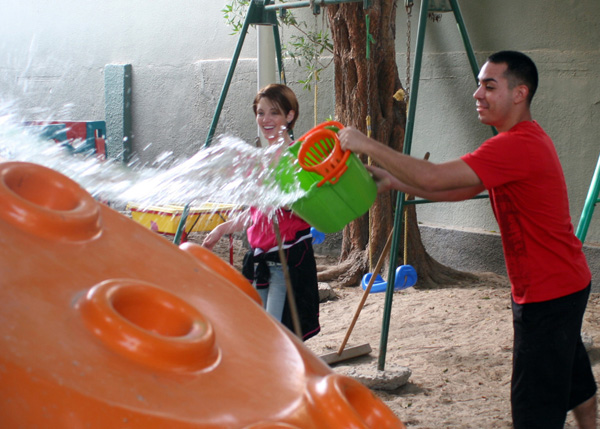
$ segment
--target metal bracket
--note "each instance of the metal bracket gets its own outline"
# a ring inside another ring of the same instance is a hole
[[[269,4],[271,0],[252,0],[253,6],[248,8],[248,14],[246,17],[248,24],[267,25],[278,25],[277,17],[274,10],[266,10],[265,6]]]
[[[452,5],[450,4],[449,0],[430,0],[429,6],[428,7],[428,11],[431,12],[449,12],[453,11]]]

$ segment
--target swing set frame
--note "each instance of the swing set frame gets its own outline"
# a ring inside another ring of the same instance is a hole
[[[312,7],[314,15],[320,13],[320,6],[347,3],[362,3],[365,9],[370,8],[371,0],[309,0],[275,4],[270,0],[251,0],[220,96],[205,143],[206,148],[211,144],[218,122],[235,70],[245,38],[250,25],[269,25],[273,28],[277,65],[281,83],[285,84],[280,37],[276,12],[294,8]],[[429,13],[453,12],[475,80],[476,85],[479,68],[457,0],[421,0],[418,28],[411,87],[406,89],[410,93],[403,150],[404,154],[410,155],[418,95],[419,83],[424,46],[425,32]],[[432,201],[422,199],[408,200],[403,192],[397,192],[395,215],[394,221],[388,278],[384,307],[378,364],[378,370],[384,371],[387,347],[395,277],[394,273],[403,222],[405,205],[431,203]],[[404,0],[407,8],[414,3],[410,0]],[[475,199],[489,197],[486,195],[478,195]]]
[[[308,0],[286,3],[280,3],[276,4],[269,0],[251,0],[241,29],[239,33],[239,38],[225,80],[210,127],[205,143],[205,147],[209,147],[212,142],[223,106],[238,62],[245,39],[247,33],[250,25],[263,25],[272,26],[275,46],[277,64],[279,75],[280,83],[286,84],[282,57],[282,53],[278,22],[276,12],[296,8],[312,7],[315,15],[320,13],[321,6],[348,3],[362,3],[365,9],[370,8],[371,0]]]

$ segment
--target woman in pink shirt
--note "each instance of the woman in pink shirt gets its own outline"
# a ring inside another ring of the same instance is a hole
[[[219,225],[205,238],[203,245],[210,250],[223,235],[247,229],[248,240],[251,247],[244,260],[243,274],[253,282],[263,301],[266,311],[293,331],[293,322],[288,304],[285,281],[279,257],[278,246],[274,228],[274,220],[276,216],[282,242],[301,326],[303,341],[320,332],[319,317],[319,302],[316,264],[313,251],[310,225],[286,208],[280,208],[268,215],[251,206],[250,210],[232,220]],[[291,145],[293,141],[289,133],[293,128],[299,113],[299,105],[295,94],[289,87],[279,84],[270,84],[259,91],[254,99],[253,108],[258,126],[269,145],[278,144]]]

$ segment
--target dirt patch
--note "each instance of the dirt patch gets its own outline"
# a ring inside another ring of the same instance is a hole
[[[412,288],[394,293],[384,364],[384,368],[407,367],[413,372],[407,384],[393,391],[374,391],[409,428],[512,428],[509,397],[512,362],[512,330],[509,283],[506,277],[490,273],[477,273],[478,281],[424,290]],[[363,294],[362,287],[353,288],[333,289],[337,298],[321,303],[320,309],[321,333],[305,343],[318,356],[338,350]],[[369,295],[348,343],[348,347],[369,343],[373,350],[370,355],[333,365],[335,371],[347,372],[348,367],[379,366],[384,305],[384,293]],[[600,379],[600,349],[596,345],[600,340],[600,294],[593,293],[588,305],[583,332],[594,342],[589,351],[597,381]],[[234,265],[239,268],[245,251],[243,240],[236,237],[232,242]],[[229,262],[230,252],[229,240],[224,238],[214,251]],[[336,257],[318,255],[317,265],[335,264]],[[565,428],[576,428],[573,418],[570,414]],[[201,241],[201,234],[189,237],[193,241]]]

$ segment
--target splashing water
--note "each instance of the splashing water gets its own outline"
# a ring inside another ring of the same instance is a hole
[[[222,135],[213,146],[200,150],[189,159],[179,160],[172,159],[172,154],[164,153],[156,162],[160,167],[126,166],[117,161],[100,161],[93,156],[74,155],[59,144],[41,138],[25,127],[21,126],[12,115],[0,115],[0,157],[9,160],[30,162],[46,166],[62,173],[74,180],[95,197],[111,202],[122,203],[133,202],[140,207],[170,204],[182,204],[199,205],[206,202],[234,204],[244,206],[254,206],[267,213],[272,213],[275,207],[288,206],[306,194],[298,185],[287,186],[283,191],[274,179],[274,168],[282,157],[293,156],[281,145],[273,145],[267,148],[256,148],[239,139]],[[294,160],[289,164],[296,164],[295,168],[300,168]]]

